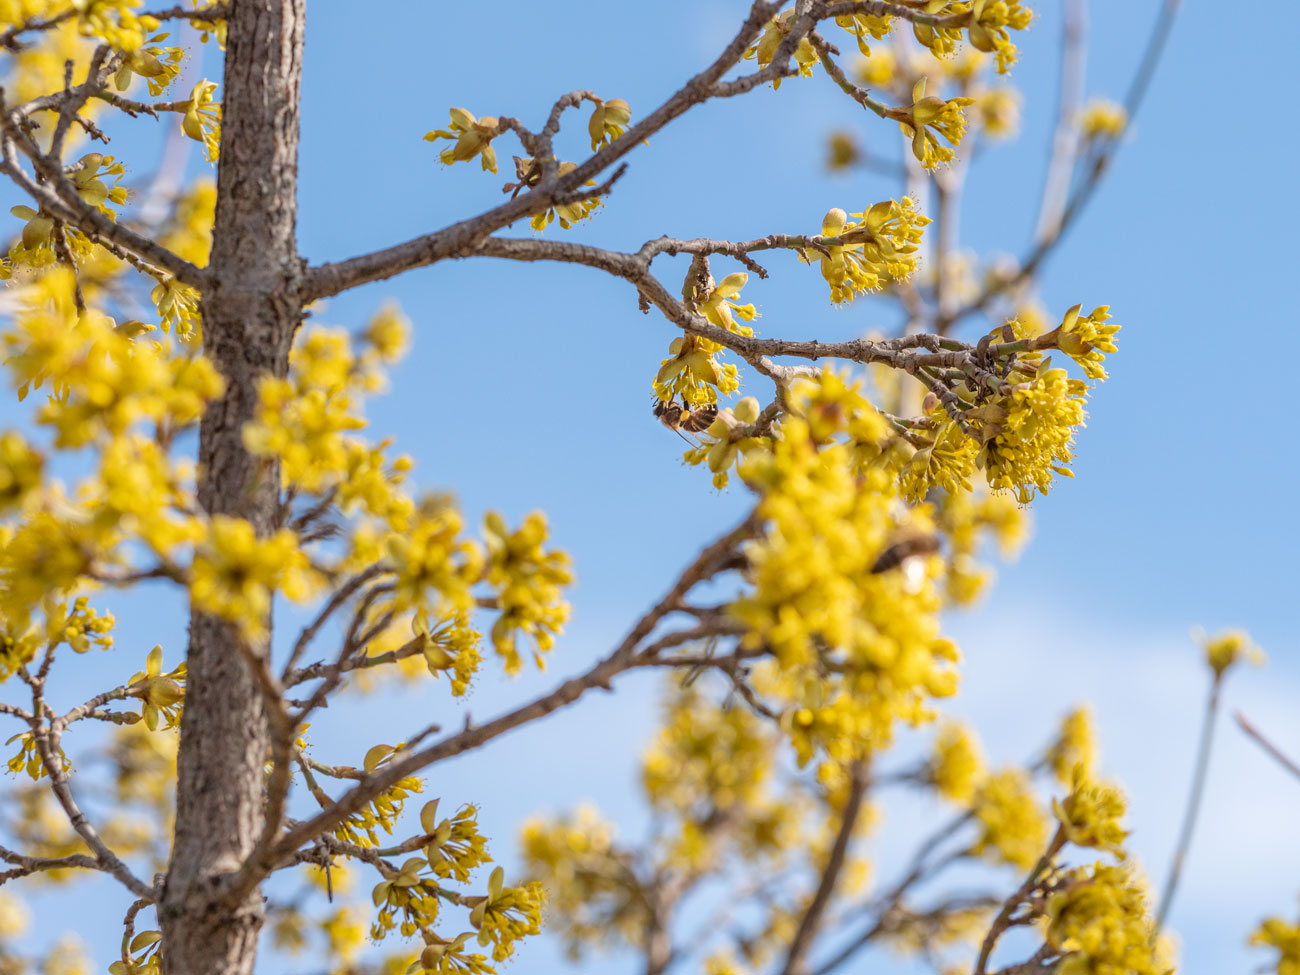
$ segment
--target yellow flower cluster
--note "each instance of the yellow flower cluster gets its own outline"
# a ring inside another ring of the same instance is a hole
[[[195,607],[239,625],[247,638],[259,638],[265,633],[273,595],[277,590],[293,601],[304,601],[315,593],[318,581],[294,532],[284,528],[269,537],[258,538],[250,521],[217,514],[212,518],[206,538],[195,550],[190,583],[191,598]]]
[[[1095,848],[1110,852],[1122,860],[1126,855],[1122,846],[1129,832],[1122,828],[1121,821],[1126,812],[1126,801],[1118,789],[1111,785],[1091,781],[1082,768],[1076,768],[1071,791],[1063,800],[1052,800],[1053,812],[1063,828],[1067,840],[1077,846]]]
[[[1037,493],[1047,494],[1056,475],[1074,477],[1066,465],[1073,459],[1074,429],[1084,423],[1087,386],[1082,380],[1069,379],[1064,369],[1045,369],[1032,381],[1015,385],[1009,393],[974,415],[980,419],[980,433],[983,445],[976,462],[985,468],[989,485],[995,489],[1013,491],[1021,504],[1028,504]]]
[[[1047,759],[1056,778],[1063,784],[1071,784],[1078,769],[1086,777],[1092,775],[1097,763],[1097,751],[1096,736],[1090,711],[1085,706],[1073,710],[1063,719],[1057,738],[1048,751]]]
[[[461,537],[463,521],[459,512],[447,505],[441,505],[425,513],[407,533],[389,535],[384,550],[388,564],[396,575],[395,603],[398,610],[431,608],[438,618],[471,608],[474,602],[471,589],[481,576],[484,562],[482,550],[476,543]]]
[[[946,723],[941,729],[935,743],[933,756],[930,761],[929,774],[930,780],[943,798],[958,803],[966,803],[973,797],[986,774],[986,768],[979,744],[972,731],[964,725],[955,723]]]
[[[620,866],[625,855],[615,844],[613,827],[602,819],[593,807],[581,806],[572,817],[558,818],[550,823],[536,817],[524,823],[520,833],[520,850],[528,875],[540,878],[546,890],[554,918],[552,932],[564,939],[570,958],[577,958],[583,945],[612,945],[619,941],[634,943],[641,937],[649,920],[646,903]]]
[[[468,614],[460,611],[443,620],[430,630],[425,612],[417,612],[412,619],[412,630],[416,636],[423,637],[421,650],[428,672],[435,677],[444,672],[448,672],[453,696],[463,696],[468,690],[481,662],[480,640],[482,636],[470,626]],[[373,642],[368,651],[373,655],[385,649]]]
[[[1128,122],[1127,113],[1121,105],[1105,99],[1093,99],[1085,105],[1079,116],[1078,125],[1081,133],[1086,140],[1095,141],[1118,139],[1124,133]]]
[[[684,461],[693,466],[704,463],[713,474],[712,483],[719,490],[725,489],[729,482],[729,470],[748,451],[763,445],[763,439],[745,435],[745,429],[757,421],[761,412],[757,399],[751,396],[742,398],[731,407],[720,410],[717,416],[700,437],[700,447],[687,450],[683,456]]]
[[[158,29],[159,21],[150,15],[140,16],[134,10],[144,5],[144,0],[96,0],[92,3],[78,2],[73,5],[77,11],[78,29],[83,36],[100,38],[119,51],[132,52],[143,46],[147,34]]]
[[[1258,666],[1263,665],[1265,658],[1263,652],[1253,644],[1248,634],[1240,630],[1229,630],[1211,637],[1201,637],[1207,660],[1216,677],[1220,678],[1227,670],[1239,661],[1245,661]]]
[[[1049,897],[1047,907],[1048,926],[1046,936],[1048,944],[1066,956],[1056,969],[1059,975],[1166,975],[1168,967],[1157,957],[1152,919],[1149,914],[1147,892],[1129,867],[1100,863],[1075,871],[1059,891]]]
[[[598,98],[592,98],[595,105],[588,124],[588,132],[591,138],[591,148],[593,152],[622,136],[630,120],[630,106],[622,99],[603,100]]]
[[[963,109],[975,103],[975,99],[963,96],[949,99],[925,95],[926,80],[922,78],[913,89],[913,104],[907,107],[886,110],[886,116],[897,121],[904,136],[911,140],[912,153],[922,167],[929,170],[952,160],[954,149],[960,145],[966,129],[966,122]],[[947,142],[947,147],[940,140],[940,136]]]
[[[397,872],[390,876],[385,870],[385,879],[375,886],[372,892],[372,900],[378,911],[370,930],[373,941],[380,941],[396,928],[403,936],[410,937],[422,928],[433,924],[437,920],[440,902],[435,884],[422,878],[420,873],[429,866],[424,858],[414,857],[405,861]]]
[[[216,185],[210,177],[196,181],[184,192],[177,197],[167,222],[159,238],[159,242],[178,255],[199,267],[207,266],[210,251],[212,230],[215,215]]]
[[[1077,304],[1067,311],[1061,325],[1036,341],[1041,346],[1050,343],[1069,355],[1078,363],[1089,378],[1103,380],[1108,377],[1103,366],[1104,353],[1113,353],[1117,351],[1114,341],[1114,336],[1121,326],[1106,323],[1109,319],[1109,306],[1099,306],[1086,316],[1080,314],[1081,306]]]
[[[40,646],[56,647],[65,644],[78,653],[85,653],[94,647],[107,651],[113,644],[112,631],[116,621],[111,613],[99,613],[89,605],[89,597],[82,596],[75,599],[70,609],[67,601],[59,599],[52,594],[46,594],[38,600],[45,617],[44,626],[31,626],[30,614],[34,604],[14,602],[12,609],[8,609],[0,634],[0,682],[6,679],[19,667],[30,661]]]
[[[994,859],[1027,870],[1037,862],[1048,840],[1048,825],[1026,775],[1021,769],[1011,768],[988,775],[977,791],[972,809],[982,831],[972,850],[976,855],[989,855]]]
[[[0,612],[3,616],[3,656],[12,667],[30,658],[33,643],[41,638],[28,633],[28,622],[35,609],[48,599],[57,599],[77,588],[92,564],[115,545],[118,538],[113,526],[98,525],[73,508],[57,493],[52,492],[45,508],[29,512],[20,523],[0,528]]]
[[[1290,924],[1277,916],[1265,920],[1252,935],[1250,940],[1252,944],[1275,948],[1279,953],[1275,970],[1278,975],[1300,975],[1300,923]]]
[[[220,130],[222,113],[221,104],[215,100],[213,96],[218,86],[216,82],[202,79],[194,86],[185,112],[182,118],[182,129],[186,136],[203,145],[206,161],[213,162],[218,160],[220,144]]]
[[[980,90],[975,94],[976,102],[974,112],[984,135],[993,140],[1009,139],[1015,136],[1019,128],[1021,97],[1016,89],[1009,87],[998,87]]]
[[[745,52],[744,58],[755,60],[760,68],[766,68],[771,62],[781,44],[793,28],[796,12],[793,7],[774,16],[767,24],[757,43]],[[794,57],[800,76],[811,76],[814,66],[820,58],[808,37],[803,37],[799,42],[794,53]],[[773,90],[780,88],[781,78],[773,80]]]
[[[397,819],[404,809],[406,800],[411,794],[423,792],[423,783],[418,777],[408,776],[399,780],[391,787],[370,801],[367,806],[347,817],[333,832],[338,838],[365,848],[379,847],[382,843],[376,829],[382,829],[391,836]],[[369,749],[363,760],[363,770],[369,774],[386,765],[401,748],[382,744]],[[330,797],[316,786],[312,788],[313,795],[324,809],[330,802]]]
[[[365,922],[366,913],[362,905],[349,905],[337,909],[319,922],[320,929],[325,936],[330,956],[338,959],[343,970],[350,968],[353,962],[365,945],[367,930]]]
[[[140,931],[128,942],[124,933],[122,944],[121,958],[111,963],[108,967],[109,975],[161,975],[163,966],[162,939],[161,931],[156,930]]]
[[[669,402],[678,394],[686,404],[697,405],[717,403],[718,393],[730,394],[740,387],[738,373],[735,364],[720,366],[717,359],[724,347],[707,339],[688,335],[675,338],[669,345],[670,357],[662,361],[653,383],[654,392],[662,402]],[[758,316],[753,304],[739,304],[738,298],[748,279],[746,273],[732,273],[716,284],[711,276],[706,276],[703,282],[696,281],[693,273],[689,275],[682,295],[698,313],[713,325],[742,336],[754,335],[753,329],[737,322],[736,317],[747,323]]]
[[[685,815],[713,809],[726,810],[738,805],[749,805],[759,798],[771,773],[774,758],[769,737],[764,735],[755,715],[744,706],[722,710],[691,687],[675,689],[666,702],[663,726],[642,759],[642,785],[650,805],[657,810]]]
[[[402,356],[410,324],[395,308],[388,307],[373,317],[362,336],[362,349],[355,351],[345,331],[321,328],[307,332],[293,350],[289,378],[264,377],[259,383],[259,407],[255,419],[243,428],[245,446],[255,455],[279,457],[284,485],[311,493],[333,492],[340,509],[347,514],[359,505],[394,530],[404,530],[414,512],[414,504],[397,489],[412,464],[403,456],[389,461],[383,453],[389,442],[373,447],[346,434],[366,426],[358,411],[361,395],[382,385],[377,368]]]
[[[948,599],[955,604],[966,605],[977,599],[990,580],[991,572],[977,564],[976,559],[983,536],[990,535],[996,540],[1003,558],[1013,558],[1028,533],[1028,514],[1009,495],[977,491],[938,491],[934,497],[937,525],[947,541],[947,562],[945,580]]]
[[[497,866],[489,879],[489,893],[485,896],[466,899],[471,905],[470,924],[478,930],[477,942],[481,946],[493,945],[492,959],[501,963],[512,957],[517,942],[525,937],[540,933],[542,909],[546,896],[540,883],[531,882],[521,887],[504,888],[504,868]]]
[[[484,533],[487,556],[485,579],[497,592],[499,615],[491,630],[494,649],[503,658],[507,673],[516,673],[520,667],[520,658],[516,642],[518,633],[525,633],[536,642],[534,659],[540,669],[544,667],[543,653],[553,649],[555,634],[561,633],[570,613],[570,606],[562,597],[561,588],[573,582],[569,556],[559,551],[544,552],[542,547],[548,536],[546,519],[539,511],[530,513],[518,531],[511,534],[502,516],[490,511],[484,519]]]
[[[40,754],[35,735],[29,731],[16,733],[4,742],[6,746],[16,741],[19,743],[19,749],[7,762],[7,768],[14,773],[24,773],[34,781],[48,775],[48,771]],[[57,753],[65,770],[71,767],[66,755],[60,747]]]
[[[128,681],[128,696],[140,698],[142,708],[142,715],[145,725],[150,731],[165,730],[179,725],[182,702],[185,694],[186,663],[182,662],[175,670],[166,673],[162,669],[163,650],[161,646],[156,645],[147,656],[145,671],[136,673]]]
[[[197,515],[192,491],[193,467],[188,461],[173,461],[158,443],[141,435],[128,434],[113,439],[102,448],[98,477],[83,489],[83,496],[97,524],[117,526],[145,544],[165,561],[174,561],[178,547],[199,542],[204,536],[204,524]]]
[[[450,940],[442,939],[430,931],[422,932],[426,945],[417,959],[405,969],[405,975],[416,975],[421,972],[435,975],[495,975],[496,969],[489,965],[485,955],[465,951],[464,946],[473,932],[465,932]],[[390,973],[385,968],[385,975]]]
[[[136,75],[143,77],[152,96],[159,96],[178,76],[186,52],[180,47],[165,48],[158,46],[171,35],[167,33],[160,33],[148,38],[146,45],[124,54],[121,65],[114,76],[114,84],[118,91],[126,91],[131,85]]]
[[[0,435],[0,513],[5,513],[20,506],[29,495],[40,487],[44,470],[44,457],[30,446],[21,435],[13,431],[7,431]]]
[[[198,420],[206,403],[221,394],[223,383],[216,371],[203,356],[177,354],[164,344],[132,340],[108,317],[93,311],[78,316],[73,299],[74,281],[71,270],[58,267],[34,282],[16,319],[16,328],[4,335],[10,370],[21,399],[48,380],[55,394],[39,416],[39,421],[55,428],[59,447],[79,447],[105,434],[118,435],[143,418],[178,429]]]
[[[437,799],[421,811],[421,822],[432,835],[425,848],[426,858],[434,875],[441,878],[452,877],[461,882],[467,881],[471,871],[481,864],[490,861],[486,848],[486,840],[478,831],[477,806],[463,805],[456,814],[433,825],[436,819]]]
[[[937,488],[952,496],[971,492],[973,488],[970,478],[975,466],[979,446],[962,431],[960,427],[936,405],[934,413],[934,427],[921,446],[916,447],[899,472],[899,490],[908,501],[915,504],[925,500],[931,490]]]
[[[832,302],[851,301],[856,294],[875,290],[891,282],[906,280],[915,271],[918,261],[917,253],[924,229],[931,221],[919,213],[913,200],[906,196],[899,200],[882,201],[862,212],[850,214],[839,208],[829,210],[822,222],[822,236],[839,238],[840,242],[819,248],[821,273],[830,287]],[[807,251],[800,251],[801,259],[808,260]]]
[[[201,337],[200,333],[199,294],[197,290],[174,279],[164,278],[151,291],[151,298],[159,314],[161,327],[164,332],[175,330],[176,335],[182,339],[197,342]]]
[[[804,807],[794,795],[773,796],[767,789],[776,760],[774,727],[764,724],[746,707],[721,708],[696,690],[693,682],[687,687],[675,686],[668,692],[662,729],[642,759],[642,784],[649,805],[666,818],[668,841],[663,848],[666,862],[675,868],[697,872],[726,856],[726,846],[715,830],[720,821],[731,823],[726,838],[746,859],[778,855],[798,832]]]
[[[858,49],[864,57],[869,57],[871,53],[867,38],[882,40],[893,30],[893,18],[888,15],[881,16],[863,13],[839,15],[835,19],[836,24],[856,37]]]
[[[913,28],[916,39],[938,57],[950,54],[954,51],[964,29],[973,47],[982,52],[995,53],[999,73],[1005,73],[1015,64],[1018,54],[1008,32],[1028,28],[1034,14],[1017,0],[929,0],[924,5],[924,11],[942,18],[962,14],[967,15],[954,26],[938,27],[914,23]]]
[[[898,502],[890,475],[877,467],[863,469],[855,443],[818,441],[848,432],[856,438],[873,427],[883,436],[885,424],[854,387],[832,373],[822,373],[817,381],[800,381],[793,396],[806,414],[787,416],[770,451],[751,451],[739,468],[742,478],[762,496],[755,512],[764,529],[761,537],[744,548],[752,591],[735,600],[728,612],[748,628],[742,646],[770,650],[777,662],[776,671],[766,671],[767,691],[789,704],[785,723],[802,763],[820,749],[841,762],[888,743],[895,720],[922,721],[929,717],[926,700],[954,693],[956,648],[938,635],[939,596],[930,580],[915,585],[899,573],[873,573],[871,569],[903,517],[924,528],[923,512],[908,513]]]
[[[530,228],[539,233],[557,219],[563,229],[569,229],[577,222],[588,218],[603,205],[603,200],[594,196],[552,205],[530,218]],[[518,183],[507,183],[503,190],[517,192],[521,188],[534,186],[540,179],[542,173],[533,158],[514,157]],[[566,176],[577,168],[577,163],[563,160],[557,167],[556,173],[559,178]],[[595,180],[586,180],[584,186],[595,186]]]
[[[450,126],[448,130],[432,130],[423,137],[425,141],[435,142],[440,139],[450,140],[453,144],[440,152],[441,163],[448,165],[461,161],[467,161],[479,157],[483,171],[497,172],[497,158],[491,142],[499,132],[499,125],[496,117],[477,118],[465,109],[451,108],[450,113]]]

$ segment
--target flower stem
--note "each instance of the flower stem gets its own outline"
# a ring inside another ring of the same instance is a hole
[[[1205,711],[1191,790],[1169,875],[1156,918],[1153,937],[1163,928],[1181,877],[1184,864],[1191,842],[1202,801],[1207,776],[1214,729],[1218,713],[1221,682],[1221,676],[1216,674],[1212,683]]]

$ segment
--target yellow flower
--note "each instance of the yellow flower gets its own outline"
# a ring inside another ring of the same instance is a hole
[[[970,22],[967,29],[970,42],[977,50],[988,53],[996,52],[997,65],[999,73],[1005,73],[1016,63],[1017,49],[1010,39],[1009,30],[1026,30],[1033,18],[1033,12],[1016,0],[972,0]]]
[[[1077,767],[1073,777],[1072,790],[1066,798],[1052,803],[1053,812],[1063,827],[1068,840],[1076,846],[1098,848],[1112,853],[1121,859],[1125,858],[1123,843],[1129,833],[1122,828],[1120,821],[1126,812],[1126,800],[1115,786],[1090,781],[1081,767]]]
[[[1036,863],[1046,845],[1048,837],[1047,822],[1031,789],[1027,775],[1021,770],[1012,768],[989,775],[977,791],[972,809],[981,827],[981,834],[973,849],[974,854],[993,853],[997,859],[1026,870]]]
[[[1074,477],[1067,465],[1073,458],[1074,430],[1084,423],[1087,388],[1083,381],[1069,379],[1063,369],[1046,369],[1032,381],[1018,384],[976,414],[983,447],[976,461],[985,468],[989,486],[995,489],[1013,491],[1021,504],[1028,504],[1036,493],[1048,494],[1055,475]]]
[[[474,604],[470,589],[480,578],[483,564],[482,551],[473,542],[459,538],[463,523],[460,514],[448,505],[438,504],[422,514],[408,532],[388,536],[385,547],[388,564],[396,574],[396,609],[417,609],[430,605],[439,617],[470,608]]]
[[[177,669],[167,674],[162,671],[162,646],[156,645],[148,654],[145,671],[134,674],[128,682],[128,695],[139,698],[142,703],[142,714],[146,727],[151,731],[171,728],[179,725],[181,706],[185,691],[186,664],[182,662]]]
[[[1122,136],[1127,126],[1127,113],[1122,106],[1109,100],[1097,98],[1088,102],[1079,115],[1078,124],[1080,131],[1085,139],[1090,141],[1113,140]]]
[[[1097,749],[1091,714],[1085,706],[1072,710],[1062,721],[1057,739],[1049,750],[1047,758],[1058,781],[1067,785],[1072,782],[1077,769],[1081,769],[1085,776],[1090,775],[1096,767]]]
[[[716,403],[719,393],[730,394],[739,388],[739,376],[734,364],[720,365],[717,358],[725,349],[722,345],[694,335],[685,335],[672,340],[669,347],[670,357],[663,360],[652,384],[655,394],[666,404],[679,394],[685,403],[695,406]],[[758,315],[753,304],[741,305],[737,299],[748,278],[746,273],[732,273],[716,284],[711,276],[706,276],[703,282],[696,282],[691,272],[682,293],[692,307],[713,325],[742,336],[754,335],[753,329],[734,320],[751,321]]]
[[[25,498],[41,486],[44,468],[44,458],[40,453],[32,449],[21,435],[11,430],[0,435],[0,514],[20,506]]]
[[[984,762],[978,742],[969,728],[959,724],[947,723],[942,728],[936,740],[930,764],[930,779],[941,796],[954,802],[963,803],[971,799],[986,773]]]
[[[1198,636],[1205,650],[1207,660],[1217,679],[1222,677],[1226,670],[1241,660],[1260,666],[1266,661],[1263,652],[1252,643],[1248,634],[1240,630],[1229,630],[1212,637]]]
[[[497,173],[497,159],[490,142],[500,133],[497,117],[476,118],[472,113],[460,108],[451,108],[450,113],[450,130],[432,130],[423,137],[425,141],[450,140],[453,144],[441,151],[440,158],[443,163],[449,165],[456,162],[473,160],[476,156],[480,157],[482,170]]]
[[[30,913],[22,901],[8,894],[0,894],[0,939],[7,941],[14,940],[22,936],[30,926]]]
[[[283,529],[266,538],[257,537],[253,525],[244,519],[218,515],[212,518],[206,538],[195,552],[190,585],[191,597],[197,608],[237,623],[250,639],[264,634],[274,592],[281,591],[292,600],[301,601],[309,597],[314,589],[313,573],[293,531]]]
[[[494,647],[504,660],[507,672],[514,673],[520,669],[520,659],[516,643],[517,633],[522,632],[532,637],[538,647],[533,657],[539,667],[545,667],[542,653],[550,650],[568,618],[570,606],[561,596],[562,588],[572,582],[569,556],[562,552],[541,550],[548,534],[545,517],[539,512],[530,513],[519,530],[512,534],[499,513],[489,512],[483,521],[487,554],[485,581],[497,590],[500,615],[490,630]]]
[[[897,75],[899,68],[898,59],[892,49],[886,47],[879,49],[867,59],[857,63],[854,70],[855,79],[862,85],[877,88],[885,87],[891,84]]]
[[[1265,920],[1249,939],[1251,944],[1271,947],[1277,949],[1279,953],[1275,970],[1278,975],[1300,975],[1300,923],[1290,924],[1278,917],[1272,917]]]
[[[595,105],[587,127],[591,140],[591,147],[593,151],[621,137],[630,120],[630,108],[627,102],[621,99],[602,100],[593,98]]]
[[[1109,305],[1097,306],[1087,316],[1080,314],[1082,306],[1077,304],[1066,312],[1062,324],[1052,331],[1040,337],[1035,343],[1041,348],[1050,343],[1069,355],[1080,365],[1089,378],[1103,380],[1108,377],[1103,366],[1104,353],[1117,352],[1113,336],[1120,329],[1119,325],[1109,324]]]
[[[850,214],[839,208],[829,210],[822,221],[821,236],[838,238],[841,242],[818,249],[821,273],[830,286],[832,302],[850,301],[857,294],[876,290],[889,282],[906,280],[916,269],[923,230],[931,221],[917,212],[915,201],[906,196],[899,200],[880,201],[863,212]],[[809,251],[802,249],[799,253],[804,262],[809,260]]]
[[[1146,891],[1129,867],[1098,864],[1076,871],[1061,888],[1048,899],[1046,941],[1054,948],[1067,955],[1057,968],[1058,975],[1166,975],[1167,970],[1155,954],[1153,922],[1149,916]]]
[[[893,19],[890,15],[880,16],[862,13],[836,16],[835,21],[837,25],[855,36],[860,53],[865,57],[869,57],[871,53],[867,40],[868,36],[878,41],[883,39],[892,31]]]
[[[512,957],[516,943],[524,937],[540,933],[542,908],[545,901],[545,894],[540,883],[534,882],[515,888],[503,888],[503,868],[496,867],[490,879],[488,895],[484,898],[470,898],[471,902],[478,901],[471,910],[470,924],[478,929],[478,942],[480,946],[493,945],[493,961],[502,962]]]
[[[922,78],[913,89],[913,104],[904,108],[885,109],[885,116],[898,122],[904,135],[912,141],[912,153],[924,169],[933,169],[941,163],[948,163],[953,157],[953,149],[959,146],[966,129],[966,122],[962,109],[975,103],[975,99],[965,96],[948,99],[925,95],[926,79]],[[940,136],[950,144],[950,148],[939,141]]]
[[[356,904],[339,908],[320,922],[320,927],[326,938],[330,954],[340,959],[345,965],[349,965],[358,955],[365,946],[367,933],[366,917],[367,913],[362,905]]]
[[[194,86],[182,122],[182,129],[187,136],[203,145],[206,159],[210,162],[214,162],[218,159],[220,143],[221,104],[213,99],[213,94],[217,87],[217,83],[202,79]]]
[[[756,44],[745,52],[744,58],[755,60],[760,68],[765,68],[772,60],[781,44],[793,27],[796,12],[793,7],[773,17],[768,23]],[[810,40],[806,37],[801,37],[793,56],[800,76],[811,76],[814,66],[820,59]],[[773,89],[779,89],[782,80],[778,78],[773,81]]]
[[[1008,87],[999,87],[978,92],[976,99],[976,106],[974,110],[985,136],[991,139],[1009,139],[1015,135],[1019,127],[1021,98],[1018,90]]]

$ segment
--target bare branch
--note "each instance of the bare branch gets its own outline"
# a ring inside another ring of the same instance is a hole
[[[1122,136],[1098,155],[1089,171],[1070,197],[1062,212],[1054,235],[1037,243],[1023,260],[1015,273],[996,280],[973,302],[948,314],[939,316],[935,330],[945,335],[954,324],[971,315],[986,310],[995,298],[1031,279],[1083,210],[1100,183],[1122,140]],[[1144,99],[1181,5],[1181,0],[1166,0],[1151,33],[1141,62],[1128,91],[1124,104],[1126,115],[1125,134],[1130,129]]]
[[[1240,711],[1234,715],[1235,720],[1245,733],[1255,740],[1262,748],[1289,772],[1300,779],[1300,764],[1288,756],[1262,734]]]
[[[38,872],[62,869],[81,869],[104,870],[104,865],[93,857],[82,854],[76,854],[53,858],[27,856],[0,846],[0,858],[6,862],[15,865],[14,869],[0,872],[0,886],[10,880],[17,879]]]
[[[974,970],[974,975],[985,975],[991,955],[1000,937],[1012,924],[1012,916],[1016,908],[1028,898],[1066,841],[1064,827],[1060,826],[1057,830],[1044,853],[1032,869],[1020,887],[1005,901],[1001,910],[994,920],[982,942],[978,958]]]
[[[780,4],[756,0],[739,32],[714,62],[694,77],[654,111],[565,176],[542,181],[535,189],[487,212],[401,244],[344,261],[326,264],[307,270],[300,292],[305,303],[451,257],[470,255],[479,240],[525,216],[545,211],[558,199],[579,188],[693,106],[713,98],[740,92],[718,89],[718,82],[740,59],[778,9]],[[557,128],[559,115],[563,108],[579,102],[586,93],[571,93],[557,101],[543,134],[548,140]]]
[[[1077,160],[1080,138],[1078,114],[1082,102],[1086,69],[1086,39],[1088,23],[1087,0],[1067,0],[1063,7],[1064,25],[1058,103],[1052,153],[1047,170],[1035,238],[1039,243],[1058,235],[1070,184],[1070,178]]]
[[[815,893],[803,915],[791,944],[782,970],[784,975],[803,975],[807,970],[806,957],[844,866],[849,843],[857,823],[867,783],[866,769],[861,762],[854,762],[850,769],[849,794],[842,812],[838,831]]]

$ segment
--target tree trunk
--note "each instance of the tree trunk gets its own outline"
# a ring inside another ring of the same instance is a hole
[[[264,535],[278,522],[278,470],[260,464],[242,447],[241,428],[255,413],[257,377],[265,372],[285,376],[292,337],[301,319],[300,266],[295,237],[299,95],[305,0],[233,0],[228,21],[217,202],[208,286],[201,301],[205,351],[228,383],[225,394],[205,415],[200,429],[198,499],[207,512],[245,517]],[[268,726],[257,685],[235,642],[239,637],[229,624],[192,612],[188,653],[188,688],[181,726],[175,838],[159,910],[166,972],[178,975],[249,975],[265,913],[258,889],[237,904],[224,903],[219,892],[255,844],[263,825],[263,766],[268,754]],[[253,652],[270,653],[265,643]]]

